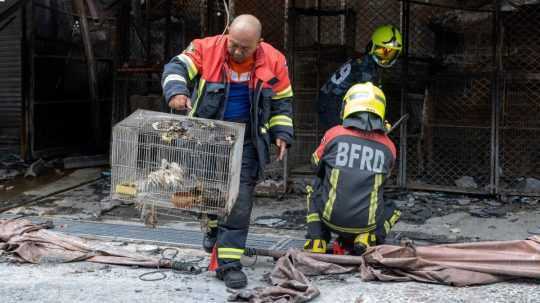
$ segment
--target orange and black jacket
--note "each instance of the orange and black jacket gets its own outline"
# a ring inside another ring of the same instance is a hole
[[[308,234],[315,238],[322,236],[321,223],[336,231],[349,234],[358,234],[374,230],[383,219],[383,185],[385,178],[391,170],[396,158],[396,150],[395,146],[385,133],[377,131],[367,132],[338,125],[327,131],[312,157],[312,162],[317,168],[317,176],[312,187],[308,186],[308,208],[307,212]]]
[[[166,103],[172,97],[179,94],[191,96],[192,106],[189,116],[222,120],[226,106],[230,81],[228,75],[230,75],[229,58],[227,50],[228,35],[221,35],[193,40],[189,47],[165,65],[162,77],[162,85]],[[293,137],[292,106],[293,93],[289,78],[286,60],[283,54],[267,43],[261,42],[255,53],[255,62],[249,85],[249,91],[251,107],[250,114],[250,136],[256,147],[261,168],[269,161],[269,149],[271,142],[275,142],[275,138],[280,138],[291,145]]]

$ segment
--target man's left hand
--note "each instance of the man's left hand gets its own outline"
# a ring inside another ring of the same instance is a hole
[[[286,152],[287,147],[287,143],[283,140],[279,138],[277,138],[276,141],[276,146],[277,146],[279,150],[279,154],[277,158],[277,160],[282,161],[284,157]]]

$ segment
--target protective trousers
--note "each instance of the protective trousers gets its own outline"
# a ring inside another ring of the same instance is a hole
[[[331,238],[331,231],[344,239],[348,239],[352,240],[357,236],[365,233],[369,234],[369,245],[375,245],[384,244],[386,237],[391,229],[396,223],[399,220],[401,213],[396,207],[393,201],[385,201],[383,213],[376,222],[374,228],[364,228],[368,226],[367,222],[358,222],[357,227],[346,227],[342,226],[341,222],[336,222],[332,221],[325,223],[322,213],[323,208],[318,208],[313,202],[309,194],[307,199],[308,207],[308,216],[307,220],[308,224],[308,238],[313,239],[322,239],[328,242]],[[352,232],[346,232],[343,230],[349,230]],[[358,232],[353,232],[356,228]]]
[[[253,203],[254,189],[258,175],[258,159],[256,149],[252,142],[249,140],[244,142],[242,158],[239,193],[237,200],[228,216],[217,220],[216,216],[209,216],[210,234],[217,235],[217,247],[218,263],[220,267],[226,264],[228,265],[240,266],[240,257],[244,254],[245,244],[248,232]]]

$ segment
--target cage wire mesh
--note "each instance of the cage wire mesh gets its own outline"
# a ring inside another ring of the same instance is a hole
[[[287,1],[283,0],[274,1],[260,0],[245,0],[241,1],[235,0],[231,0],[234,14],[236,16],[243,14],[253,14],[262,22],[262,38],[274,47],[281,51],[284,51],[285,41],[285,23],[286,7]]]
[[[125,29],[119,28],[117,35],[127,37],[124,42],[127,45],[120,45],[119,49],[126,49],[127,53],[118,58],[122,67],[126,67],[126,70],[117,73],[114,84],[113,122],[118,122],[139,108],[157,111],[164,110],[164,102],[158,102],[162,93],[160,67],[174,56],[182,52],[193,39],[200,38],[205,26],[207,14],[212,13],[214,8],[209,8],[205,0],[178,0],[176,1],[151,1],[142,3],[137,7],[134,2],[127,6],[131,9],[128,19],[123,19],[129,24]],[[138,68],[147,69],[147,72],[134,71]]]
[[[356,43],[354,44],[357,52],[364,53],[374,31],[377,27],[386,24],[391,24],[401,29],[401,2],[397,1],[363,1],[348,1],[349,5],[353,8],[357,16],[357,20],[355,36]],[[391,69],[380,69],[381,76],[380,83],[387,100],[386,118],[391,124],[399,120],[401,113],[400,103],[401,99],[401,66],[399,60]],[[397,185],[400,165],[398,156],[394,165],[392,172],[384,185]],[[389,136],[399,150],[400,138],[400,130],[398,126]]]
[[[358,51],[363,52],[366,46],[369,42],[372,34],[376,27],[386,24],[391,24],[399,28],[400,28],[401,14],[401,1],[371,1],[363,0],[361,1],[348,1],[355,11],[358,17],[356,27],[356,47]]]
[[[186,210],[198,213],[224,215],[228,214],[235,202],[238,195],[244,132],[244,124],[209,120],[143,110],[138,110],[114,126],[111,145],[111,198],[127,201],[132,201],[144,207],[150,207],[158,212],[173,216],[177,210]]]
[[[499,130],[500,141],[499,156],[499,186],[502,192],[525,194],[540,194],[540,188],[536,184],[540,178],[540,123],[538,119],[540,115],[540,59],[540,4],[513,7],[503,13],[501,18],[504,29],[502,59],[505,72],[502,90],[501,111]]]
[[[492,13],[437,7],[426,4],[411,3],[409,19],[409,57],[412,61],[416,60],[429,62],[429,67],[422,76],[426,81],[417,81],[413,85],[409,80],[409,91],[423,95],[417,98],[417,106],[411,105],[411,96],[407,96],[407,111],[413,109],[413,119],[407,125],[415,124],[407,135],[407,161],[406,166],[407,186],[414,188],[443,189],[477,192],[490,192],[492,94],[492,78],[490,72],[493,68]]]
[[[295,6],[291,8],[290,32],[293,36],[289,54],[292,60],[292,75],[295,94],[294,105],[295,142],[290,152],[289,162],[293,172],[311,172],[309,163],[311,155],[318,145],[323,134],[323,130],[319,124],[319,119],[317,105],[318,92],[330,75],[350,57],[354,49],[355,18],[353,12],[345,1],[334,0],[321,2],[313,1],[294,1]]]
[[[487,4],[482,10],[462,9],[444,7],[445,1],[424,2],[409,2],[408,28],[400,28],[409,34],[409,53],[405,110],[410,116],[407,125],[405,148],[398,153],[406,153],[405,174],[407,185],[412,188],[427,189],[445,189],[469,192],[490,192],[490,179],[495,181],[498,192],[529,194],[539,190],[526,184],[540,178],[539,158],[540,128],[537,117],[540,106],[540,83],[538,76],[540,65],[540,5],[536,3],[515,2],[504,7],[500,20],[503,29],[501,37],[502,81],[494,82],[494,7]],[[331,73],[349,58],[349,48],[362,52],[376,26],[391,23],[399,27],[403,19],[402,1],[327,1],[305,0],[272,2],[256,0],[230,2],[234,8],[234,14],[253,12],[263,21],[263,37],[280,50],[286,48],[295,97],[294,106],[295,141],[289,153],[289,166],[296,172],[310,172],[308,166],[310,155],[318,144],[321,136],[315,102],[320,87]],[[383,70],[382,85],[388,100],[387,117],[390,122],[395,122],[401,115],[401,59],[393,68]],[[348,9],[355,15],[354,23],[341,16],[317,16],[312,13],[318,10],[335,10]],[[283,171],[277,162],[269,166],[266,178],[275,178],[278,171]],[[500,108],[494,113],[492,91],[499,92]],[[399,129],[390,135],[398,147],[401,141]],[[311,14],[294,14],[294,9],[308,9]],[[498,118],[495,130],[492,123],[496,113]],[[396,184],[396,179],[392,176],[390,183]],[[490,163],[495,152],[498,158]],[[400,166],[396,163],[394,177]],[[493,145],[494,137],[499,145]]]

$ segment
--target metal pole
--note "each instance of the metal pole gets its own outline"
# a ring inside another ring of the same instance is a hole
[[[500,110],[500,92],[501,80],[502,58],[502,38],[500,13],[501,1],[499,0],[494,0],[495,10],[493,21],[493,37],[494,41],[493,46],[493,63],[495,67],[491,89],[492,101],[491,138],[491,162],[490,193],[495,194],[499,193],[499,179],[500,175],[499,170],[499,144]]]
[[[410,6],[409,1],[403,1],[402,4],[403,19],[402,17],[403,43],[403,58],[401,74],[401,89],[400,112],[402,116],[406,114],[407,91],[408,81],[408,54],[409,32],[409,28]],[[406,173],[407,163],[407,123],[402,123],[400,129],[400,139],[399,172],[398,186],[405,189],[407,182],[407,171]]]

